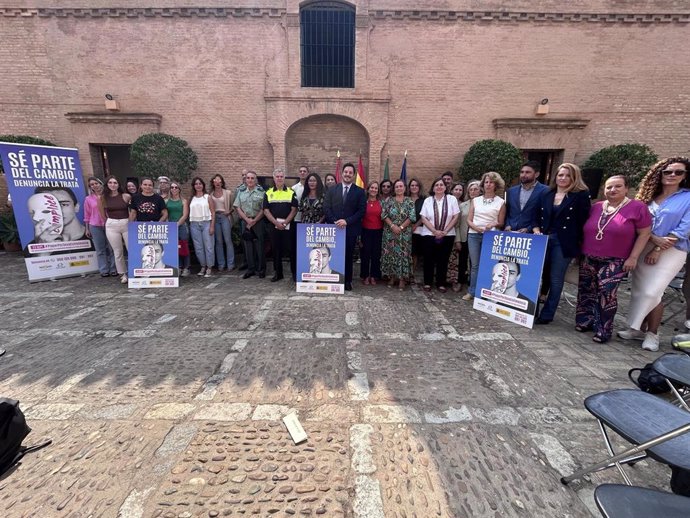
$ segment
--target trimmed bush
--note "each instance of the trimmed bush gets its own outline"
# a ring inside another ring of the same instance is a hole
[[[600,150],[591,155],[585,162],[582,167],[585,168],[597,168],[603,170],[603,178],[604,180],[614,175],[623,175],[627,177],[631,186],[635,186],[648,171],[652,165],[658,161],[658,157],[648,146],[640,144],[622,144],[607,147]]]
[[[464,156],[462,164],[459,170],[459,177],[464,183],[474,178],[480,178],[485,172],[492,171],[498,172],[505,181],[507,188],[519,173],[520,167],[524,161],[522,152],[516,147],[508,142],[492,139],[478,141],[471,146]]]
[[[188,181],[192,173],[197,167],[197,155],[188,145],[186,141],[177,137],[163,133],[150,133],[140,137],[132,144],[130,152],[135,174],[140,177],[150,177],[167,176],[182,183]]]

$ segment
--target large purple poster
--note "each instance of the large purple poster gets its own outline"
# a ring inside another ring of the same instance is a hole
[[[97,272],[97,261],[92,242],[86,237],[83,219],[83,203],[86,193],[77,149],[0,142],[0,153],[19,233],[21,245],[24,251],[29,281],[45,280]]]

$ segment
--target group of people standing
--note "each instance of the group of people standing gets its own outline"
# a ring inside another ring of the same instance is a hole
[[[211,277],[214,265],[219,271],[236,269],[231,228],[238,222],[245,258],[243,279],[266,276],[265,237],[270,238],[274,268],[272,282],[283,280],[282,257],[289,256],[293,281],[295,277],[296,223],[330,223],[346,230],[344,289],[352,290],[354,250],[360,242],[360,276],[363,286],[384,282],[403,291],[408,284],[417,282],[414,274],[420,259],[423,263],[422,290],[460,291],[467,286],[463,299],[471,301],[475,295],[484,232],[495,230],[548,235],[547,253],[536,325],[549,324],[555,317],[568,268],[574,258],[580,257],[576,331],[593,333],[593,340],[602,343],[612,338],[619,283],[632,273],[632,299],[627,329],[617,333],[623,339],[642,340],[644,349],[658,350],[663,290],[684,265],[690,246],[690,191],[686,188],[689,159],[675,156],[656,163],[643,178],[634,199],[627,197],[631,187],[625,176],[612,176],[605,181],[604,200],[593,204],[579,168],[570,162],[559,165],[548,186],[539,182],[540,164],[529,161],[521,165],[519,184],[505,191],[505,182],[497,172],[488,172],[467,184],[455,183],[449,171],[433,181],[427,195],[419,179],[371,182],[363,189],[356,185],[354,164],[343,165],[340,183],[330,173],[323,179],[305,166],[299,167],[299,181],[290,188],[285,183],[285,172],[281,167],[273,171],[273,187],[266,190],[259,185],[256,172],[243,170],[241,185],[229,190],[221,174],[214,175],[208,189],[202,177],[193,178],[190,198],[182,198],[180,184],[160,176],[156,193],[153,180],[144,177],[138,186],[127,184],[125,190],[113,175],[106,179],[88,178],[90,194],[85,203],[86,234],[95,242],[101,276],[117,275],[127,283],[124,255],[128,221],[177,221],[181,243],[190,239],[201,268],[197,275]],[[190,257],[181,246],[181,276],[189,275]]]

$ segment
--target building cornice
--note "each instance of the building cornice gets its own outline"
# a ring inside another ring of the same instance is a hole
[[[153,124],[159,126],[162,119],[161,115],[154,113],[122,113],[100,112],[71,112],[64,115],[71,123],[91,123],[120,124]]]
[[[590,121],[588,119],[570,118],[502,118],[493,120],[493,124],[496,129],[504,128],[515,129],[544,129],[548,130],[561,129],[584,129]]]
[[[690,24],[690,12],[682,13],[598,13],[552,12],[472,11],[416,10],[370,10],[369,17],[376,20],[419,20],[426,21],[500,23],[532,22],[547,23],[592,23],[609,25],[614,24]],[[279,18],[288,13],[285,8],[260,8],[242,7],[234,8],[212,7],[122,8],[0,8],[0,17],[85,18],[248,18]]]

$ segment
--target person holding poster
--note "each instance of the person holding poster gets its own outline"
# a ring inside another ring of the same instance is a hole
[[[594,331],[593,341],[600,343],[606,342],[612,337],[614,319],[617,309],[617,292],[620,282],[636,267],[637,261],[651,234],[651,216],[645,203],[627,198],[628,187],[627,178],[621,174],[606,179],[604,190],[606,200],[593,205],[589,217],[584,225],[583,256],[579,270],[578,294],[576,310],[576,330],[580,332]]]
[[[113,252],[107,240],[105,229],[105,220],[99,210],[104,186],[102,181],[95,177],[89,177],[87,181],[90,193],[85,199],[84,204],[84,222],[86,226],[86,236],[93,241],[97,257],[99,270],[102,277],[117,276],[117,274]]]
[[[355,175],[355,165],[347,162],[342,168],[342,182],[327,191],[325,197],[324,206],[326,217],[326,223],[334,224],[339,228],[346,230],[345,266],[345,291],[352,291],[353,263],[353,255],[356,241],[361,232],[361,223],[365,213],[366,205],[366,196],[364,190],[353,183]]]
[[[178,182],[174,181],[170,183],[170,195],[166,202],[168,210],[169,220],[177,223],[179,247],[179,263],[182,268],[180,276],[184,277],[189,276],[190,261],[189,244],[190,235],[187,221],[189,216],[189,206],[188,201],[181,196],[181,188]]]
[[[455,226],[459,216],[459,207],[457,198],[451,194],[446,194],[447,188],[444,178],[437,178],[432,184],[429,197],[425,200],[420,214],[423,224],[422,231],[424,255],[424,291],[430,291],[435,277],[438,290],[444,294],[447,290],[447,272],[450,256],[455,238]]]
[[[503,226],[505,218],[505,203],[502,197],[504,191],[505,183],[501,176],[495,172],[486,172],[482,177],[480,183],[482,195],[472,199],[470,203],[468,217],[468,247],[470,262],[470,284],[467,295],[463,296],[463,300],[472,300],[475,295],[482,244],[483,234],[488,231],[499,229]]]
[[[124,247],[128,245],[128,231],[129,213],[128,209],[131,199],[130,194],[124,193],[119,181],[116,177],[111,175],[106,178],[106,193],[101,197],[99,210],[106,221],[105,227],[106,231],[106,236],[114,254],[116,268],[122,284],[127,284],[128,280],[127,270],[124,255]]]
[[[141,183],[141,193],[132,196],[129,208],[130,216],[130,221],[152,222],[159,221],[167,221],[167,208],[164,199],[158,194],[154,192],[154,184],[152,178],[142,178]]]
[[[590,207],[589,190],[583,181],[579,167],[570,163],[564,163],[559,166],[556,174],[551,182],[550,189],[542,194],[537,216],[538,225],[533,228],[534,233],[549,235],[546,260],[550,268],[550,285],[547,299],[534,323],[540,325],[549,324],[554,318],[563,288],[566,273],[571,260],[580,253],[583,236],[583,227],[589,215]]]
[[[215,205],[206,192],[205,182],[199,177],[195,177],[192,181],[193,194],[191,195],[189,203],[189,210],[190,230],[194,246],[194,250],[201,267],[197,275],[208,278],[212,276],[212,267],[214,258]]]

